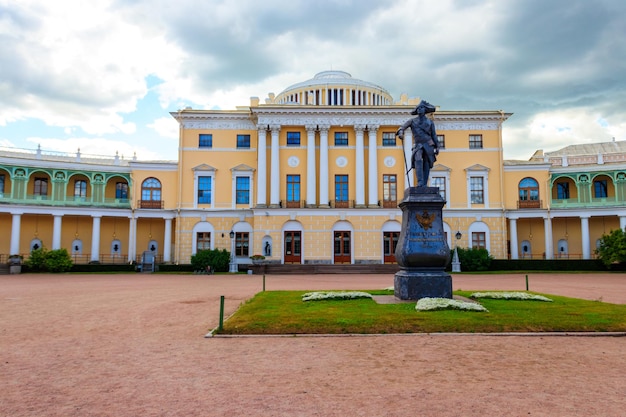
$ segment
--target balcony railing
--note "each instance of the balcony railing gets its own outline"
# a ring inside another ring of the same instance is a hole
[[[91,206],[117,208],[130,208],[130,203],[128,199],[123,199],[105,198],[104,201],[94,201],[93,196],[85,197],[65,196],[63,200],[56,200],[47,195],[38,195],[28,194],[24,199],[20,198],[12,198],[9,194],[5,193],[0,196],[0,201],[4,203],[41,205],[50,206],[63,206],[67,207],[86,206]]]
[[[164,201],[160,200],[138,200],[138,202],[137,207],[143,209],[163,209],[164,207]]]
[[[542,208],[542,200],[518,200],[518,209],[538,208]]]

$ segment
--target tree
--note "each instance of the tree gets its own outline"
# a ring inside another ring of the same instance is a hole
[[[621,229],[616,229],[611,231],[608,235],[603,235],[600,240],[600,244],[598,249],[596,249],[596,253],[605,266],[609,267],[611,264],[616,263],[626,262],[626,233]]]
[[[463,271],[484,271],[488,270],[493,258],[485,248],[464,248],[456,247]]]
[[[50,272],[56,273],[61,272],[66,272],[72,269],[73,263],[69,254],[66,249],[62,249],[54,250],[49,251],[46,255],[44,264],[46,269]]]
[[[223,250],[215,249],[213,250],[201,250],[191,257],[191,263],[194,270],[206,271],[207,266],[211,266],[212,269],[219,272],[223,272],[228,271],[228,269],[230,258],[230,252],[224,249]]]

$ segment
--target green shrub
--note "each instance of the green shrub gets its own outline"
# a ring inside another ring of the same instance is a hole
[[[600,245],[596,252],[600,260],[603,262],[606,267],[610,267],[613,263],[621,263],[626,262],[626,233],[621,229],[616,229],[607,234],[603,235],[600,240]]]
[[[43,247],[31,251],[30,255],[25,263],[29,270],[33,272],[37,272],[42,271],[46,269],[45,263],[47,252],[47,250]]]
[[[224,249],[221,250],[217,249],[212,250],[201,250],[191,257],[191,263],[194,270],[204,270],[210,265],[216,272],[224,272],[228,271],[230,256],[230,252]]]
[[[461,267],[462,271],[470,272],[471,271],[484,271],[488,270],[493,258],[485,248],[462,248],[458,247],[457,249],[459,260],[461,263]]]
[[[48,251],[45,257],[44,265],[46,270],[53,273],[66,272],[71,270],[73,263],[69,254],[66,249],[60,249]]]

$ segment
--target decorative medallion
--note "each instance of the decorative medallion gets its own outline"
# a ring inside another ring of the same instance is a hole
[[[390,168],[396,165],[396,160],[394,157],[390,156],[389,156],[384,159],[384,164],[385,166]]]
[[[288,165],[291,167],[296,167],[298,166],[300,162],[298,157],[294,156],[290,156],[288,159]]]
[[[416,214],[416,218],[417,222],[421,225],[424,230],[427,230],[431,228],[436,216],[435,213],[429,215],[429,214],[425,209],[422,214]]]
[[[341,156],[336,159],[336,164],[337,166],[342,168],[346,166],[348,162],[347,158],[342,156]]]

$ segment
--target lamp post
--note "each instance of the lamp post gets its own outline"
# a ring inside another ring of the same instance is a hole
[[[236,262],[235,261],[235,243],[234,241],[235,233],[232,229],[229,234],[231,242],[231,251],[230,255],[229,272],[232,273],[237,273],[238,271],[238,267]]]
[[[455,244],[454,253],[452,263],[452,272],[461,272],[461,262],[459,261],[458,254],[457,250],[458,242],[461,239],[462,235],[460,231],[458,231],[455,235],[457,241]]]

